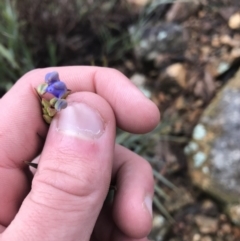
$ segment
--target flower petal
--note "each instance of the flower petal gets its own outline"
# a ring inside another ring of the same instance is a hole
[[[54,82],[60,81],[58,72],[54,71],[53,72],[47,73],[45,77],[45,81],[48,85],[51,84],[56,83]]]

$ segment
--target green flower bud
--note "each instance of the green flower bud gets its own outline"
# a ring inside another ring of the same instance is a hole
[[[49,102],[52,107],[53,107],[58,100],[55,96],[54,98],[52,98]]]
[[[54,108],[58,111],[59,111],[66,108],[68,104],[66,100],[62,99],[58,99],[54,106]]]
[[[50,108],[51,107],[49,101],[48,101],[45,99],[43,97],[41,102],[44,108],[47,109],[49,107]]]
[[[43,115],[43,117],[46,123],[50,124],[52,120],[52,118],[51,117],[47,115]]]
[[[47,107],[46,109],[48,116],[53,117],[56,113],[58,111],[50,107]]]
[[[36,89],[38,94],[41,95],[45,94],[48,86],[47,84],[41,84],[36,88],[38,89]]]
[[[44,114],[48,114],[46,109],[44,108],[42,108],[42,113]]]

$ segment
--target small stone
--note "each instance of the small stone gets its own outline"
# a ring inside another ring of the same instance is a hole
[[[219,45],[221,45],[219,36],[215,35],[214,37],[213,35],[212,42],[211,43],[213,47],[217,48],[221,46]]]
[[[202,47],[201,48],[201,52],[203,56],[203,58],[206,58],[206,60],[211,53],[212,49],[208,46],[204,46]]]
[[[206,236],[202,237],[200,241],[212,241],[212,238],[209,236]]]
[[[132,71],[135,69],[134,63],[132,61],[128,60],[126,60],[125,63],[124,63],[127,68]]]
[[[194,167],[197,168],[203,165],[203,164],[206,160],[207,159],[206,154],[203,153],[203,152],[200,152],[196,153],[193,157],[194,163]]]
[[[222,35],[220,38],[220,42],[223,44],[228,44],[228,46],[230,42],[231,44],[231,40],[232,40],[230,36],[228,35]]]
[[[177,64],[170,65],[166,70],[166,73],[171,77],[175,79],[182,88],[185,88],[186,86],[186,73],[187,75],[186,69],[184,65],[179,63],[175,63]]]
[[[222,35],[220,38],[220,39],[221,44],[230,45],[228,46],[233,46],[234,42],[232,38],[228,35]]]
[[[204,200],[204,202],[202,204],[202,209],[203,211],[207,211],[211,210],[216,209],[216,205],[210,200]]]
[[[200,241],[201,237],[201,235],[197,233],[198,234],[194,234],[192,241]]]
[[[188,155],[189,154],[191,154],[197,151],[198,149],[198,144],[195,142],[191,141],[184,149],[184,153]]]
[[[240,223],[240,205],[232,205],[229,209],[229,215],[231,219],[234,223],[239,225]]]
[[[140,86],[139,89],[145,96],[146,97],[149,99],[150,99],[152,94],[151,91],[143,86]]]
[[[158,228],[158,229],[162,227],[164,224],[166,220],[165,219],[162,215],[154,215],[153,219],[152,226],[154,229]]]
[[[193,138],[196,140],[201,140],[206,136],[207,132],[204,126],[205,125],[199,124],[195,126],[193,133]]]
[[[199,229],[202,234],[211,234],[216,232],[218,228],[218,220],[216,219],[201,215],[196,215],[195,218],[195,222],[197,225]]]
[[[230,225],[226,223],[227,224],[223,224],[221,228],[221,230],[224,232],[222,233],[228,234],[232,233],[232,229]]]
[[[202,172],[205,174],[209,174],[210,170],[209,167],[205,166],[203,167],[202,168]]]
[[[233,48],[231,51],[230,56],[232,61],[233,61],[238,58],[240,57],[240,48]]]
[[[219,217],[220,222],[227,222],[227,220],[228,220],[226,215],[225,214],[221,214]]]
[[[240,29],[240,13],[237,13],[233,14],[230,18],[228,22],[229,27],[232,29]]]
[[[146,81],[146,76],[143,75],[138,73],[136,73],[131,77],[130,78],[131,82],[136,86],[139,87],[144,85]]]
[[[230,67],[229,63],[225,62],[220,62],[218,68],[217,69],[217,73],[220,75],[227,71]]]
[[[128,3],[138,5],[136,6],[141,6],[142,7],[149,3],[151,0],[128,0]]]

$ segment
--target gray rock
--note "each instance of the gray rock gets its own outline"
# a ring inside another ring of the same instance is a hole
[[[156,25],[152,25],[151,23],[141,26],[142,27],[132,26],[129,30],[132,41],[134,44],[135,53],[137,57],[142,58],[149,60],[153,60],[160,54],[177,54],[185,52],[187,41],[187,33],[185,29],[181,25],[173,23],[164,23],[164,22]]]
[[[199,229],[202,234],[208,234],[215,233],[217,231],[218,227],[218,220],[215,218],[211,218],[206,216],[200,215],[196,215],[195,218],[195,222],[197,225]]]
[[[193,183],[219,200],[224,203],[232,220],[236,223],[240,224],[240,215],[238,215],[240,211],[240,69],[234,78],[232,78],[213,100],[204,112],[199,122],[196,126],[193,132],[193,138],[189,144],[185,149],[185,153],[189,156],[188,160],[190,173]]]

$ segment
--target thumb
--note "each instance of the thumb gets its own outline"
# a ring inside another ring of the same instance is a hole
[[[71,94],[68,99],[69,104],[67,108],[58,113],[51,124],[45,145],[41,155],[38,168],[32,183],[32,190],[25,199],[18,213],[15,218],[3,234],[1,241],[10,240],[19,240],[23,241],[28,240],[80,240],[84,241],[89,240],[94,226],[106,196],[110,183],[115,135],[115,120],[113,112],[108,103],[102,98],[96,94],[85,92]]]

